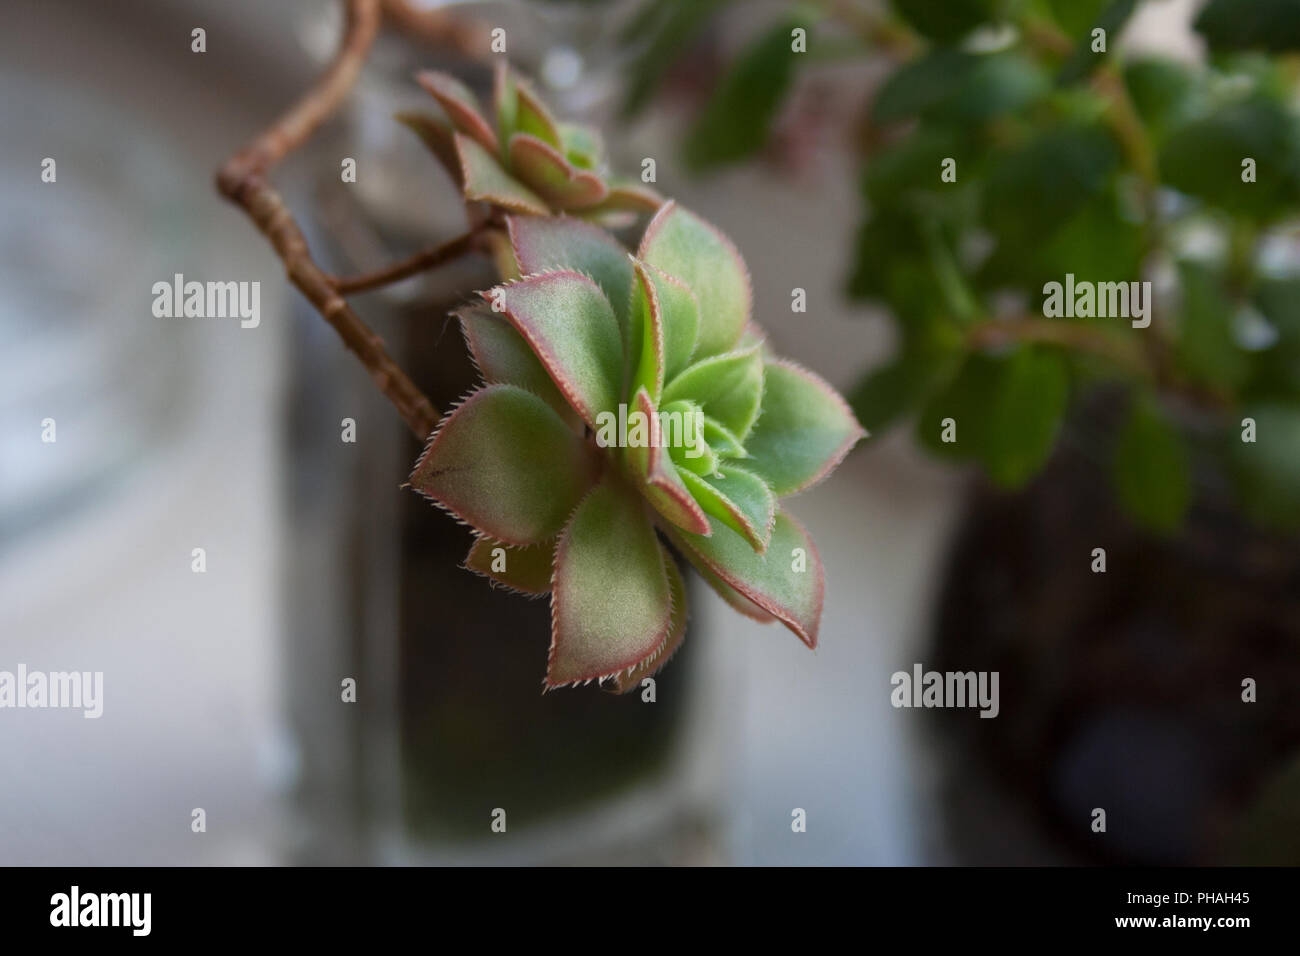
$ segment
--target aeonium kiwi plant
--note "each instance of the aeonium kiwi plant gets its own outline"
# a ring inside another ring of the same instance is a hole
[[[464,564],[508,589],[551,597],[552,627],[545,688],[594,682],[625,691],[662,666],[683,642],[688,612],[685,589],[671,546],[732,606],[758,621],[780,621],[811,648],[817,644],[824,589],[822,564],[810,536],[779,501],[821,481],[865,434],[844,400],[816,374],[773,354],[752,315],[750,274],[735,244],[705,219],[639,184],[611,177],[598,133],[556,120],[530,86],[506,67],[498,65],[490,114],[467,86],[444,74],[419,74],[442,113],[399,115],[427,144],[465,200],[469,232],[372,274],[343,278],[322,271],[284,200],[268,181],[271,169],[330,116],[366,57],[382,8],[367,0],[347,0],[347,31],[334,64],[290,111],[226,162],[216,176],[219,191],[246,212],[283,261],[289,278],[357,356],[424,446],[409,485],[473,528],[478,535]],[[468,251],[491,252],[502,279],[456,313],[484,383],[442,417],[347,301],[347,297],[438,266]],[[637,235],[626,248],[607,228]]]
[[[808,533],[779,501],[824,479],[864,434],[844,400],[816,374],[774,355],[752,317],[752,290],[746,265],[732,241],[696,214],[639,186],[609,184],[596,134],[555,121],[529,86],[502,68],[496,74],[493,124],[468,89],[446,75],[424,73],[418,79],[442,107],[447,117],[402,116],[430,145],[470,203],[486,203],[502,225],[494,248],[504,281],[456,313],[483,383],[439,422],[411,476],[409,485],[477,531],[464,566],[515,592],[550,596],[553,622],[544,687],[600,682],[621,692],[635,687],[673,656],[686,632],[687,591],[668,543],[735,609],[759,621],[780,621],[811,648],[817,644],[824,589],[822,562]],[[632,252],[597,224],[616,213],[654,210]]]

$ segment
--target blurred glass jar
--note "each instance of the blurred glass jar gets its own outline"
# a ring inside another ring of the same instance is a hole
[[[726,675],[704,674],[703,635],[693,628],[681,654],[658,676],[654,703],[589,687],[541,694],[550,627],[549,600],[529,601],[500,591],[461,568],[472,534],[417,496],[397,489],[421,449],[317,315],[298,308],[289,436],[296,535],[293,600],[288,632],[293,719],[301,756],[299,857],[311,861],[438,862],[690,862],[716,859],[721,737],[714,721],[699,721],[705,692]],[[373,268],[465,229],[463,206],[434,160],[392,114],[408,107],[438,110],[409,79],[416,68],[446,68],[487,96],[491,69],[390,38],[382,40],[353,96],[337,143],[316,145],[315,187],[298,207],[314,209],[313,246],[330,252],[330,266],[343,273]],[[446,409],[477,383],[451,308],[496,279],[486,260],[468,260],[358,300],[359,309],[437,406]],[[590,11],[555,5],[475,5],[467,13],[507,31],[511,65],[538,78],[560,112],[593,120],[614,87],[591,64],[608,42]],[[340,156],[357,159],[357,183],[341,183]],[[340,704],[340,681],[357,679],[357,703]],[[358,422],[357,444],[340,441],[342,418]],[[509,838],[493,833],[502,810]]]

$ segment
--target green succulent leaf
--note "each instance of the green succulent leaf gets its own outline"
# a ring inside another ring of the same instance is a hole
[[[636,257],[681,280],[694,294],[698,303],[699,327],[696,357],[718,354],[734,347],[750,316],[752,297],[749,275],[742,258],[729,239],[713,226],[694,214],[670,201],[662,206],[648,225]]]
[[[810,537],[804,528],[784,511],[778,511],[767,549],[759,554],[745,538],[717,519],[711,519],[712,535],[707,538],[673,530],[668,533],[692,564],[703,568],[763,610],[781,621],[809,647],[816,648],[824,593],[824,573],[820,558]]]
[[[764,393],[764,364],[761,346],[755,345],[743,350],[710,356],[689,366],[667,384],[663,394],[663,402],[690,401],[700,406],[706,415],[724,426],[744,441],[759,413]]]
[[[563,152],[564,146],[558,124],[542,101],[528,84],[516,82],[517,100],[514,127],[511,132],[527,134]]]
[[[502,163],[508,162],[509,137],[516,127],[516,116],[518,108],[518,100],[516,79],[507,65],[500,61],[494,71],[493,92],[493,113],[498,133],[499,147],[496,152]]]
[[[511,546],[485,535],[478,535],[465,560],[465,567],[511,590],[534,596],[548,594],[550,591],[556,540],[549,540],[525,547]]]
[[[552,609],[552,639],[545,682],[549,688],[603,678],[631,669],[662,650],[672,628],[672,601],[664,554],[638,495],[607,480],[597,485],[580,503],[563,532],[556,552]]]
[[[608,188],[602,179],[593,173],[573,166],[558,149],[531,135],[518,133],[509,140],[511,170],[536,193],[558,208],[565,209],[581,209],[595,206],[608,196]]]
[[[727,527],[743,536],[752,548],[760,553],[766,550],[770,540],[777,507],[776,497],[768,486],[756,475],[728,463],[724,472],[710,476],[701,476],[685,471],[681,473],[683,481],[707,514],[723,522]]]
[[[749,456],[746,466],[763,478],[779,497],[790,495],[814,485],[833,470],[858,440],[866,436],[844,399],[828,384],[813,373],[791,362],[767,361],[761,415],[752,433],[743,439]]]
[[[461,308],[457,313],[469,351],[485,382],[491,384],[509,384],[521,387],[541,398],[566,420],[577,420],[576,413],[555,385],[546,369],[520,334],[504,316],[493,312],[486,304],[478,303]]]
[[[582,169],[597,170],[600,165],[604,152],[603,140],[598,130],[585,125],[568,123],[559,123],[559,131],[564,155],[572,164]]]
[[[712,450],[719,456],[723,458],[744,458],[749,456],[737,435],[715,420],[705,416],[703,420],[703,433],[704,439]]]
[[[720,461],[717,455],[708,445],[701,429],[694,433],[690,447],[682,443],[669,443],[670,456],[681,472],[691,472],[698,476],[710,476],[718,473]],[[691,403],[679,402],[661,409],[661,413],[670,408],[675,409],[688,407]],[[697,414],[693,405],[691,415]]]
[[[523,275],[558,270],[571,270],[590,277],[601,289],[614,311],[622,331],[627,328],[627,304],[633,288],[634,274],[631,258],[623,247],[607,232],[579,219],[564,216],[554,217],[521,216],[507,218],[507,227],[520,271]]]
[[[421,71],[416,78],[418,83],[436,99],[458,131],[477,142],[492,156],[498,152],[500,144],[494,131],[484,118],[477,98],[472,91],[457,79],[447,74],[433,71]]]
[[[625,451],[625,458],[630,472],[641,488],[643,494],[658,513],[675,526],[696,534],[708,535],[710,531],[709,523],[701,507],[687,488],[659,433],[655,406],[644,389],[640,389],[634,397],[632,406],[651,421],[650,443],[646,446],[630,446]]]
[[[694,563],[695,570],[714,592],[739,613],[757,622],[766,624],[774,622],[778,619],[761,608],[715,575],[702,563]]]
[[[464,187],[463,174],[459,155],[455,145],[455,129],[449,122],[425,113],[411,111],[396,114],[395,118],[418,136],[449,175],[457,189],[463,191]]]
[[[487,301],[496,302],[535,353],[562,394],[587,424],[596,429],[599,412],[617,412],[623,360],[618,322],[600,287],[589,277],[570,271],[556,271],[532,275],[485,293]]]
[[[631,333],[629,337],[630,370],[632,377],[630,389],[633,394],[642,389],[646,390],[652,403],[657,405],[662,397],[665,377],[665,322],[664,309],[658,295],[654,278],[643,263],[634,261],[636,281],[633,289],[629,315]]]
[[[665,572],[668,579],[672,608],[668,635],[658,650],[626,673],[616,675],[611,679],[612,689],[618,693],[626,693],[639,687],[642,680],[660,670],[679,649],[685,637],[688,612],[685,584],[674,560],[665,551],[663,555]]]
[[[514,546],[531,545],[551,539],[561,531],[567,518],[594,478],[593,462],[582,439],[542,399],[514,385],[489,385],[473,393],[441,422],[409,478],[410,486],[482,533]]]
[[[550,210],[543,200],[505,170],[494,156],[479,143],[461,133],[457,133],[455,139],[465,197],[470,200],[487,202],[513,212],[546,215]]]

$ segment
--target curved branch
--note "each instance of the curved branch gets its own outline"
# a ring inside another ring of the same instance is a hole
[[[380,0],[346,0],[346,27],[339,51],[328,69],[291,109],[231,158],[217,171],[217,186],[222,195],[243,209],[269,241],[284,265],[288,277],[359,358],[381,391],[388,397],[416,436],[423,441],[432,432],[440,418],[437,409],[392,359],[381,340],[347,304],[329,276],[313,260],[304,235],[280,194],[268,183],[268,173],[280,160],[306,141],[335,110],[354,83],[374,41],[381,17]]]

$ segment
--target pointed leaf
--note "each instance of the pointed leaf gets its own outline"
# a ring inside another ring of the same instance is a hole
[[[511,217],[507,218],[507,226],[521,273],[525,275],[544,271],[567,270],[579,272],[592,278],[601,288],[619,320],[620,329],[626,329],[628,304],[634,282],[631,258],[623,247],[607,232],[581,220],[563,216],[553,217]]]
[[[473,393],[443,420],[409,478],[412,487],[479,531],[512,545],[535,544],[555,536],[593,480],[593,461],[584,442],[543,400],[513,385],[490,385]]]
[[[761,608],[715,575],[702,562],[693,562],[694,569],[708,585],[728,604],[736,611],[749,618],[760,623],[772,623],[778,619]]]
[[[628,447],[625,452],[628,469],[639,482],[641,492],[651,504],[667,521],[680,528],[701,535],[710,534],[710,525],[702,509],[686,487],[664,444],[654,406],[645,390],[641,388],[633,399],[633,408],[648,417],[651,430],[649,445],[644,447]]]
[[[659,648],[627,673],[613,676],[612,689],[618,693],[626,693],[639,687],[642,680],[658,672],[679,649],[685,637],[687,617],[687,598],[684,582],[674,559],[661,549],[669,585],[672,608],[669,631]]]
[[[866,435],[842,397],[822,379],[792,362],[781,360],[767,363],[762,414],[752,434],[743,439],[750,456],[747,465],[768,483],[779,498],[813,486],[834,469],[857,441]]]
[[[564,148],[557,123],[535,91],[527,83],[516,83],[517,105],[513,132],[528,134],[560,150]]]
[[[824,574],[820,558],[807,531],[784,511],[777,513],[767,551],[758,554],[744,538],[715,518],[711,522],[713,533],[709,539],[670,529],[668,533],[691,562],[706,569],[763,610],[780,620],[809,647],[816,648],[824,595]]]
[[[680,473],[683,481],[707,514],[720,520],[734,531],[742,535],[754,550],[761,553],[767,549],[776,512],[776,497],[758,476],[729,464],[722,474],[704,477],[688,472]]]
[[[517,133],[511,137],[509,145],[511,168],[514,174],[540,196],[560,209],[580,209],[596,205],[608,196],[608,188],[602,179],[592,172],[575,167],[554,147],[531,135]]]
[[[713,476],[719,472],[719,458],[708,445],[700,429],[697,437],[693,437],[690,445],[670,443],[668,446],[671,458],[682,474],[689,472],[701,477]]]
[[[706,416],[703,423],[703,431],[704,439],[712,450],[718,455],[725,458],[742,458],[747,457],[747,453],[738,437],[732,432],[713,419]]]
[[[752,296],[749,275],[743,260],[731,241],[712,225],[671,201],[663,205],[647,227],[637,257],[682,280],[695,295],[699,306],[700,323],[697,356],[714,355],[734,347],[750,315]]]
[[[662,401],[666,403],[682,400],[689,400],[701,406],[707,416],[719,422],[743,440],[758,417],[764,389],[764,364],[760,345],[745,350],[715,355],[694,363],[669,382],[664,390]]]
[[[590,278],[568,270],[536,274],[483,293],[489,302],[498,300],[505,314],[528,343],[571,406],[576,409],[587,424],[596,429],[599,412],[617,410],[622,372],[622,351],[617,320],[599,287]]]
[[[670,631],[672,605],[663,552],[638,496],[608,481],[599,484],[578,506],[561,537],[556,554],[552,607],[552,638],[545,684],[552,687],[606,677],[632,668],[661,648]]]
[[[496,152],[503,163],[508,161],[509,139],[516,127],[518,106],[517,80],[504,62],[499,62],[494,72],[493,97],[493,107],[500,144]]]
[[[457,188],[463,190],[463,173],[454,140],[455,130],[448,122],[424,113],[414,112],[404,112],[395,115],[396,119],[416,134],[433,154],[450,177]]]
[[[658,412],[660,427],[666,432],[665,443],[669,449],[670,456],[679,469],[687,469],[699,475],[711,475],[717,472],[719,459],[707,441],[702,410],[692,402],[680,401],[661,405]]]
[[[458,310],[456,314],[461,323],[462,331],[473,359],[487,384],[509,384],[521,387],[543,399],[567,421],[578,421],[578,416],[555,385],[546,369],[521,335],[504,315],[495,313],[485,303],[476,303]]]
[[[652,405],[658,405],[664,386],[664,344],[663,308],[658,297],[654,280],[643,263],[634,260],[635,280],[629,313],[630,331],[628,351],[631,376],[630,391],[634,393],[643,388],[648,392]]]
[[[545,202],[506,171],[492,154],[476,141],[458,132],[455,138],[465,196],[471,200],[487,202],[513,212],[519,212],[546,216],[550,211]]]
[[[465,567],[511,590],[534,596],[550,593],[556,540],[549,540],[526,547],[513,547],[487,536],[479,535],[465,560]]]
[[[662,314],[662,322],[664,329],[664,368],[666,380],[673,378],[688,365],[696,349],[699,334],[700,314],[699,304],[690,289],[680,280],[653,266],[643,265],[652,279]]]
[[[659,193],[636,180],[607,181],[609,192],[605,200],[597,206],[587,211],[587,213],[615,213],[619,212],[640,213],[656,213],[666,201]]]
[[[471,90],[454,77],[447,74],[433,71],[421,71],[416,77],[418,83],[438,101],[457,130],[475,141],[491,154],[495,155],[499,149],[498,138],[483,115],[477,98]]]

